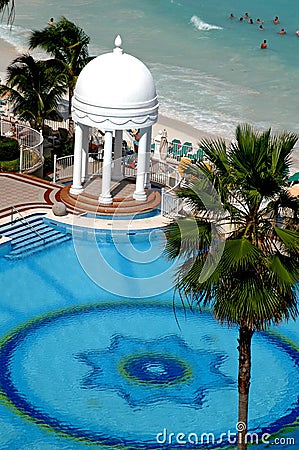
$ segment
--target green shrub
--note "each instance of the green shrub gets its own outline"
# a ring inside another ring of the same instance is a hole
[[[58,158],[59,157],[68,156],[73,154],[74,152],[74,142],[72,141],[67,141],[69,142],[60,143],[59,145],[55,145],[55,147],[53,151],[52,149],[52,154],[56,154]]]
[[[17,140],[13,138],[2,136],[0,136],[0,161],[10,161],[14,160],[19,157],[19,144]]]
[[[19,158],[16,159],[11,161],[0,161],[0,171],[3,172],[15,172],[19,171]]]
[[[44,158],[44,165],[43,167],[44,171],[44,175],[45,173],[46,175],[53,172],[53,161],[51,155],[45,155]]]

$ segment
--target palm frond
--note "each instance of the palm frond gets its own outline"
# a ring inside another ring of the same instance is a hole
[[[270,129],[260,132],[255,130],[250,124],[240,124],[236,130],[236,138],[228,148],[223,140],[205,140],[201,143],[204,147],[209,164],[203,162],[186,167],[186,180],[178,195],[190,205],[192,218],[199,218],[204,224],[199,226],[194,236],[184,231],[186,238],[182,237],[178,225],[171,225],[166,232],[167,242],[166,248],[170,258],[179,258],[180,265],[174,281],[176,287],[182,298],[186,299],[187,304],[208,305],[213,309],[216,319],[223,323],[245,326],[253,331],[264,329],[272,323],[278,323],[284,319],[295,318],[298,313],[296,286],[299,276],[299,235],[296,231],[299,227],[299,201],[289,196],[285,189],[286,183],[286,174],[290,164],[292,150],[299,137],[293,133],[272,134]],[[212,250],[213,228],[217,221],[226,227],[226,240],[223,252],[217,262]],[[208,262],[212,268],[207,277],[201,276]],[[215,214],[217,207],[221,214]]]

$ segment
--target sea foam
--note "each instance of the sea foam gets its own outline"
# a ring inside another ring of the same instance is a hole
[[[193,15],[190,20],[190,22],[197,30],[204,31],[209,31],[215,29],[221,30],[224,29],[218,26],[206,23],[200,19],[200,17]]]
[[[32,31],[21,26],[14,25],[12,26],[4,24],[0,24],[0,38],[7,42],[9,44],[15,47],[16,51],[21,54],[29,52],[29,38]],[[39,49],[34,49],[30,50],[30,54],[37,59],[46,59],[50,57],[43,50]]]
[[[21,53],[28,51],[28,39],[30,35],[30,30],[24,28],[20,26],[12,26],[4,24],[0,24],[0,37],[8,43],[15,47],[18,52]]]

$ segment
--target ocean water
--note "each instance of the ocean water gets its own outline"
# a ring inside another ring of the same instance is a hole
[[[42,29],[51,16],[57,21],[63,15],[82,27],[91,38],[90,53],[96,55],[109,51],[113,48],[116,35],[122,35],[124,51],[138,57],[150,68],[156,83],[160,104],[160,111],[163,115],[184,121],[203,131],[219,134],[224,137],[232,137],[237,124],[245,121],[263,129],[271,126],[276,131],[286,130],[299,132],[298,111],[299,77],[299,37],[294,33],[299,27],[299,3],[295,0],[253,0],[240,2],[236,0],[132,0],[71,0],[46,0],[16,0],[16,21],[11,31],[5,23],[5,17],[0,26],[0,36],[16,46],[19,51],[26,50],[27,39],[31,29]],[[249,25],[246,19],[243,23],[238,20],[247,11],[254,21],[258,18],[264,21],[264,31],[259,30],[258,24]],[[262,51],[259,46],[265,38],[269,47]],[[283,26],[288,33],[282,36],[277,33]],[[275,25],[272,19],[279,15],[280,25]],[[232,20],[228,17],[231,12],[237,17]]]

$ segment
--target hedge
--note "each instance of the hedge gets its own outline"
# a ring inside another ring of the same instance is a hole
[[[11,161],[0,161],[0,171],[3,172],[15,172],[19,171],[19,165],[20,161],[19,158]]]
[[[18,158],[19,156],[19,144],[17,140],[13,138],[2,136],[0,136],[0,161],[12,161]]]

